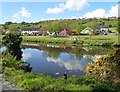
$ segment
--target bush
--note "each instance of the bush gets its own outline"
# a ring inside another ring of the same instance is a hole
[[[87,70],[85,70],[87,75],[93,75],[102,80],[105,81],[117,83],[120,83],[120,72],[119,74],[120,68],[120,55],[119,57],[120,53],[120,49],[118,49],[114,55],[110,55],[104,56],[100,58],[95,61],[96,63],[95,64],[91,63],[89,63],[86,69]]]
[[[19,60],[22,58],[22,52],[20,46],[20,45],[22,41],[22,37],[19,36],[21,35],[16,34],[8,33],[10,34],[6,34],[2,39],[2,44],[6,47],[6,51],[10,54],[15,57],[16,55],[16,59]]]
[[[30,64],[26,62],[24,62],[20,60],[16,60],[16,57],[14,57],[10,55],[6,55],[6,58],[3,58],[2,63],[3,69],[6,67],[14,68],[18,70],[24,70],[26,72],[31,72],[32,68],[31,66],[30,68]]]
[[[16,69],[21,67],[24,66],[24,63],[21,61],[16,60],[16,58],[10,55],[9,56],[3,59],[2,62],[2,66],[5,67],[11,67],[12,69],[12,67],[16,68]]]

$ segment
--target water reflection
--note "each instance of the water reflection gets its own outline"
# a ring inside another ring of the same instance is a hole
[[[28,59],[32,57],[31,53],[23,53],[22,56],[23,58],[22,59],[23,61],[27,61]]]
[[[24,49],[22,49],[23,53],[22,56],[22,60],[29,62],[32,67],[32,71],[38,73],[40,72],[45,73],[50,76],[55,77],[60,77],[64,74],[62,73],[67,73],[68,75],[69,76],[74,75],[81,76],[85,74],[84,71],[84,70],[89,62],[94,62],[95,59],[103,55],[110,54],[108,53],[113,52],[114,49],[108,48],[90,48],[89,47],[79,48],[66,47],[60,46],[56,48],[44,46],[40,45],[41,46],[25,46],[24,44]]]
[[[68,70],[77,70],[75,71],[80,70],[80,71],[84,70],[84,68],[82,64],[78,61],[65,61],[59,58],[57,59],[55,59],[51,57],[47,57],[47,61],[49,62],[53,62],[58,64],[60,67],[64,67]]]

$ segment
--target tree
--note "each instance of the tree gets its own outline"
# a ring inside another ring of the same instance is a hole
[[[20,23],[23,25],[25,25],[27,23],[23,21],[23,22]]]
[[[118,43],[120,43],[120,16],[118,19],[117,28],[116,28],[119,34],[118,35]]]
[[[118,18],[117,29],[117,30],[120,35],[120,18]]]
[[[5,47],[6,45],[7,50],[6,51],[10,54],[17,57],[15,58],[18,60],[20,60],[22,57],[22,52],[20,46],[20,45],[22,41],[22,37],[19,36],[21,35],[16,34],[8,33],[10,34],[6,34],[2,39],[2,43]]]
[[[80,34],[80,33],[84,28],[83,24],[81,23],[77,23],[76,28],[78,34]]]
[[[53,21],[51,24],[51,26],[49,26],[50,31],[53,32],[57,32],[61,30],[61,26],[59,22],[57,21]]]
[[[94,33],[99,25],[99,23],[94,22],[96,21],[92,21],[88,23],[87,22],[86,27],[89,27],[93,29],[94,31]]]
[[[16,24],[11,24],[9,25],[8,26],[9,32],[12,33],[17,33],[18,29],[17,31],[18,28]]]
[[[9,22],[5,22],[5,25],[9,25],[13,23],[10,21]]]

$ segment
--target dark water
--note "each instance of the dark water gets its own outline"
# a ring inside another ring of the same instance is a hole
[[[52,46],[42,46],[44,45],[32,46],[24,45],[22,50],[23,52],[22,56],[22,60],[27,62],[30,63],[31,67],[32,67],[32,71],[36,73],[43,73],[48,75],[52,77],[59,77],[63,76],[64,73],[67,73],[69,77],[70,76],[75,75],[80,76],[85,75],[84,71],[86,67],[89,62],[94,62],[96,59],[97,58],[107,54],[113,53],[112,52],[115,50],[110,48],[94,47],[95,48],[89,47],[82,47],[76,48],[61,46],[54,47]]]

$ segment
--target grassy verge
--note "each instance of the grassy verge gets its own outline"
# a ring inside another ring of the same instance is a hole
[[[23,36],[23,43],[39,43],[37,44],[42,43],[46,44],[49,43],[58,44],[62,44],[66,45],[65,44],[69,45],[73,45],[74,43],[74,45],[79,44],[81,44],[85,46],[111,46],[117,44],[118,44],[118,36],[116,35],[112,36],[108,36],[104,35],[106,36],[90,36],[92,37],[88,36],[75,36],[61,37],[56,37],[42,36]],[[78,40],[72,40],[72,38],[76,38]]]
[[[21,70],[17,70],[13,68],[10,68],[6,67],[4,71],[5,78],[6,80],[11,82],[12,83],[16,84],[16,86],[20,87],[24,90],[28,90],[31,91],[29,90],[35,91],[39,90],[46,91],[67,91],[80,90],[87,91],[87,90],[91,92],[97,91],[98,92],[103,90],[110,91],[114,91],[118,92],[119,89],[118,86],[115,85],[111,83],[107,83],[100,81],[95,78],[91,76],[85,76],[79,77],[73,76],[65,80],[66,79],[60,78],[56,78],[58,79],[52,78],[51,77],[41,74],[35,75],[35,74],[31,72],[32,73],[25,73],[25,72]]]

